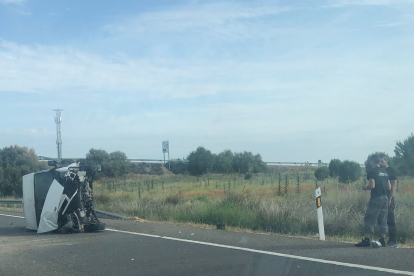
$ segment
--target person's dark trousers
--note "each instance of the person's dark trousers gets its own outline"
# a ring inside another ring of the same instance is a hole
[[[389,234],[389,241],[396,243],[397,243],[396,238],[396,227],[394,209],[395,211],[395,204],[394,197],[393,197],[390,205],[388,208],[388,215],[387,222]]]
[[[376,198],[371,198],[367,206],[366,215],[365,213],[364,221],[365,225],[364,226],[364,233],[374,233],[374,227],[377,222],[381,234],[387,234],[388,232],[387,218],[388,218],[388,196],[381,196]]]

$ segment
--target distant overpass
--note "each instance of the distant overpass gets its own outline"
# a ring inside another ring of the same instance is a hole
[[[266,163],[268,165],[298,165],[321,166],[327,166],[328,164],[329,163],[318,162],[320,163],[302,162],[279,162],[273,161],[275,162],[263,162]],[[127,159],[131,162],[148,162],[163,163],[164,161],[165,160],[151,159]],[[185,163],[186,163],[189,161],[184,159],[185,160],[181,160]]]
[[[284,162],[273,161],[269,162],[263,162],[269,165],[296,165],[296,166],[300,165],[317,166],[327,166],[328,164],[329,163],[319,162],[315,163],[309,162]],[[130,158],[132,159],[127,159],[128,161],[133,162],[141,162],[158,163],[162,163],[165,161],[161,159],[148,159]],[[41,161],[45,161],[54,160],[54,161],[58,160],[57,158],[53,158],[41,156],[38,156],[39,160]],[[86,159],[84,158],[64,158],[62,159],[71,160],[77,160]],[[185,163],[189,162],[186,159],[181,160]]]

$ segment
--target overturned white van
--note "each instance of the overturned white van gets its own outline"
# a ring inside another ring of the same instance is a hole
[[[33,173],[23,176],[23,201],[27,229],[36,230],[39,234],[56,230],[63,232],[88,232],[101,230],[105,230],[105,224],[100,222],[95,213],[93,203],[93,179],[95,172],[100,170],[100,166],[80,166],[77,162],[65,167],[57,168]]]

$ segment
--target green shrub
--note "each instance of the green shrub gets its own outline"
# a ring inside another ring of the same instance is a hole
[[[233,171],[233,164],[234,156],[231,150],[225,150],[217,155],[216,157],[215,155],[215,159],[213,167],[213,172],[220,173],[232,173]]]
[[[323,181],[330,176],[330,171],[328,167],[324,166],[323,167],[319,167],[315,172],[314,175],[319,181]]]
[[[126,154],[120,151],[116,151],[109,154],[104,150],[91,148],[86,155],[86,159],[85,160],[86,164],[91,165],[100,164],[102,169],[101,172],[97,173],[98,178],[102,176],[113,177],[117,177],[122,176],[126,174],[130,171],[130,163],[127,159]]]
[[[148,173],[146,168],[148,164],[144,162],[140,163],[132,163],[131,161],[130,165],[130,169],[129,169],[131,173],[138,174],[146,174]]]
[[[155,164],[151,164],[151,166],[149,172],[150,175],[163,175],[162,164],[157,163]]]
[[[94,196],[94,201],[98,204],[108,205],[112,200],[111,196],[107,194],[99,193],[95,193]]]
[[[332,159],[329,164],[329,173],[330,177],[338,177],[338,174],[339,168],[342,162],[338,159]]]
[[[407,137],[403,142],[399,141],[396,145],[394,151],[396,156],[394,157],[393,161],[394,161],[397,168],[397,170],[400,174],[409,175],[414,175],[414,135],[412,132],[411,135]]]
[[[258,173],[263,172],[267,170],[267,168],[266,164],[262,161],[262,156],[261,158],[260,154],[253,155],[253,153],[245,151],[246,152],[240,153],[236,153],[234,154],[233,163],[233,168],[234,172],[246,174],[244,173]]]
[[[180,203],[180,197],[177,195],[169,195],[171,196],[167,196],[164,201],[167,204],[176,205]]]
[[[188,157],[188,161],[187,168],[191,175],[201,175],[211,171],[214,163],[214,155],[208,150],[203,147],[198,147],[196,151],[191,152]]]
[[[12,146],[0,149],[0,192],[5,196],[22,197],[22,177],[27,174],[48,168],[47,163],[45,162],[39,162],[36,154],[34,149],[30,149],[26,147]]]
[[[340,166],[339,167],[338,174],[339,178],[339,182],[343,183],[354,182],[358,180],[361,175],[361,168],[360,164],[354,161],[351,161],[347,160],[343,162],[342,162]]]
[[[208,197],[205,195],[198,195],[192,198],[191,199],[192,202],[197,201],[206,202],[208,201]]]
[[[246,180],[250,180],[252,177],[253,176],[252,173],[246,173],[244,179]]]
[[[170,169],[171,172],[175,174],[183,174],[187,172],[187,165],[183,160],[179,159],[174,159],[164,165],[166,166],[165,167]]]

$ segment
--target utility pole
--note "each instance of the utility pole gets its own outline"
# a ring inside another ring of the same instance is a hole
[[[53,111],[57,112],[56,113],[55,121],[56,125],[57,138],[56,142],[57,146],[57,151],[58,159],[61,160],[62,158],[62,147],[61,128],[61,121],[62,123],[61,115],[62,109],[54,109]]]

